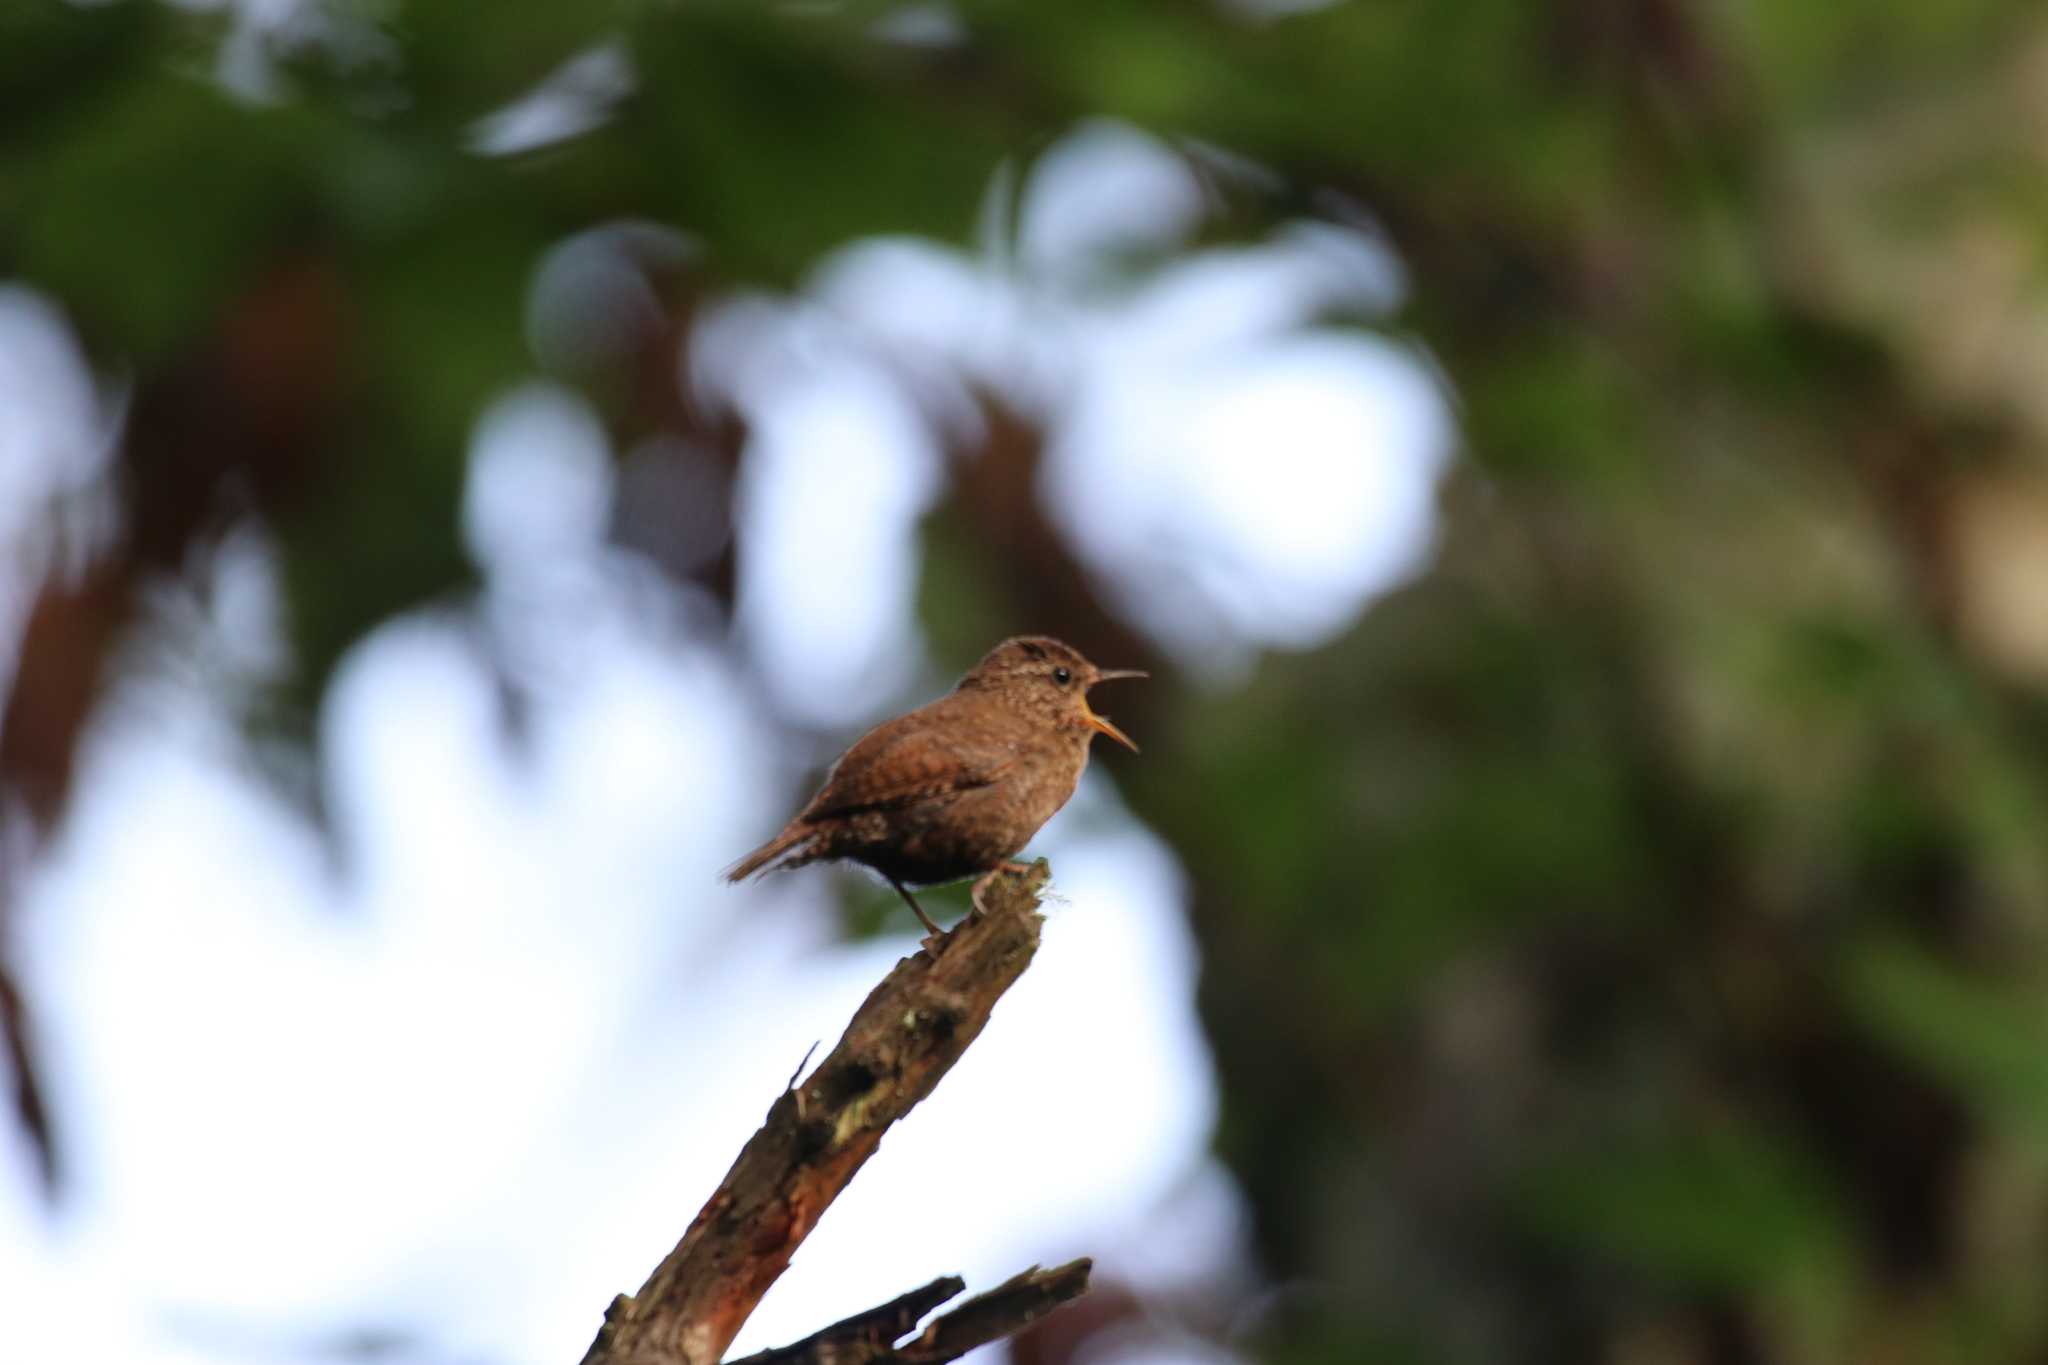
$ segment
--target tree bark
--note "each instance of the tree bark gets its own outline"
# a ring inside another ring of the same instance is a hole
[[[806,1080],[785,1091],[674,1249],[635,1295],[615,1298],[583,1365],[714,1365],[826,1209],[877,1147],[885,1130],[925,1097],[979,1034],[996,1002],[1029,965],[1040,939],[1039,893],[1049,874],[1042,859],[1026,873],[996,877],[981,895],[985,911],[972,914],[942,938],[936,956],[927,949],[901,961],[860,1007],[838,1044]],[[908,1323],[957,1290],[926,1300],[943,1281],[848,1322],[920,1304]],[[1039,1272],[1029,1272],[933,1323],[934,1329]]]

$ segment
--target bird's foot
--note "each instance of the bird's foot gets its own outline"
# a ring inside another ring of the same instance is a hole
[[[984,892],[992,881],[998,876],[1013,869],[1009,863],[1003,863],[990,870],[974,882],[970,892],[970,917],[977,918],[984,917],[988,913],[983,901]]]

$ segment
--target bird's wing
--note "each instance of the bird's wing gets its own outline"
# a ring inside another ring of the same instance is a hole
[[[927,709],[888,721],[863,736],[836,762],[825,784],[800,817],[809,820],[867,810],[899,808],[996,782],[1020,760],[1016,738],[985,726],[945,727],[945,742],[934,741],[933,720]]]

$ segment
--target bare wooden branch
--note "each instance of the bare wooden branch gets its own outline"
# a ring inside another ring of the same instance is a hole
[[[785,1091],[677,1245],[637,1294],[615,1299],[583,1365],[714,1365],[825,1210],[877,1147],[884,1131],[926,1096],[984,1027],[997,999],[1017,980],[1037,950],[1042,920],[1036,901],[1049,872],[1042,860],[1025,873],[998,877],[982,892],[985,912],[971,915],[942,939],[937,957],[926,950],[902,961],[862,1004],[836,1047],[804,1083]],[[928,1288],[884,1308],[913,1301]]]
[[[892,1349],[894,1343],[909,1335],[928,1311],[963,1291],[965,1282],[956,1276],[945,1276],[881,1306],[836,1323],[796,1343],[745,1357],[730,1365],[860,1365],[880,1359]]]
[[[901,1347],[885,1359],[911,1365],[945,1365],[974,1348],[1011,1335],[1086,1290],[1093,1260],[1084,1257],[1047,1271],[1034,1267],[934,1320],[916,1340]]]
[[[1010,1336],[1064,1302],[1085,1292],[1093,1261],[1082,1258],[1049,1271],[1034,1267],[933,1320],[916,1340],[897,1348],[892,1344],[910,1333],[925,1312],[960,1292],[964,1283],[957,1277],[943,1277],[886,1304],[850,1318],[790,1345],[745,1357],[731,1365],[944,1365],[978,1346]]]

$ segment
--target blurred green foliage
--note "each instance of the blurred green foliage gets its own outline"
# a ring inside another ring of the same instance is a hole
[[[2048,650],[2004,574],[2048,542],[2039,375],[2048,25],[2032,5],[1347,3],[1278,18],[1171,0],[956,7],[957,39],[924,46],[877,37],[887,5],[316,5],[327,34],[276,54],[271,89],[236,96],[212,77],[226,21],[150,3],[28,4],[0,13],[0,270],[60,299],[104,369],[136,385],[123,459],[133,551],[100,598],[50,598],[86,624],[30,639],[0,782],[60,785],[70,745],[24,745],[68,722],[35,700],[100,676],[150,574],[174,573],[237,513],[260,515],[283,547],[302,708],[370,625],[464,584],[455,520],[467,434],[485,400],[534,368],[521,309],[543,253],[573,232],[630,217],[681,229],[702,249],[666,290],[677,340],[698,300],[737,286],[790,287],[833,246],[882,231],[966,242],[993,175],[1097,115],[1253,160],[1273,175],[1229,188],[1213,230],[1248,236],[1343,203],[1375,215],[1408,265],[1412,294],[1386,328],[1432,352],[1456,394],[1466,459],[1445,490],[1443,542],[1431,570],[1323,650],[1266,659],[1243,687],[1159,687],[1118,707],[1148,747],[1126,793],[1188,866],[1207,968],[1201,1002],[1225,1092],[1219,1148],[1251,1198],[1263,1271],[1293,1293],[1186,1313],[1270,1361],[2007,1361],[2048,1353],[2048,707]],[[926,620],[938,649],[962,662],[1012,626],[1054,630],[1119,665],[1146,653],[1031,504],[1036,432],[997,414],[927,535]],[[503,156],[476,151],[475,123],[597,43],[624,54],[634,86],[576,138]],[[742,460],[741,435],[646,383],[588,381],[621,443],[669,427]]]

